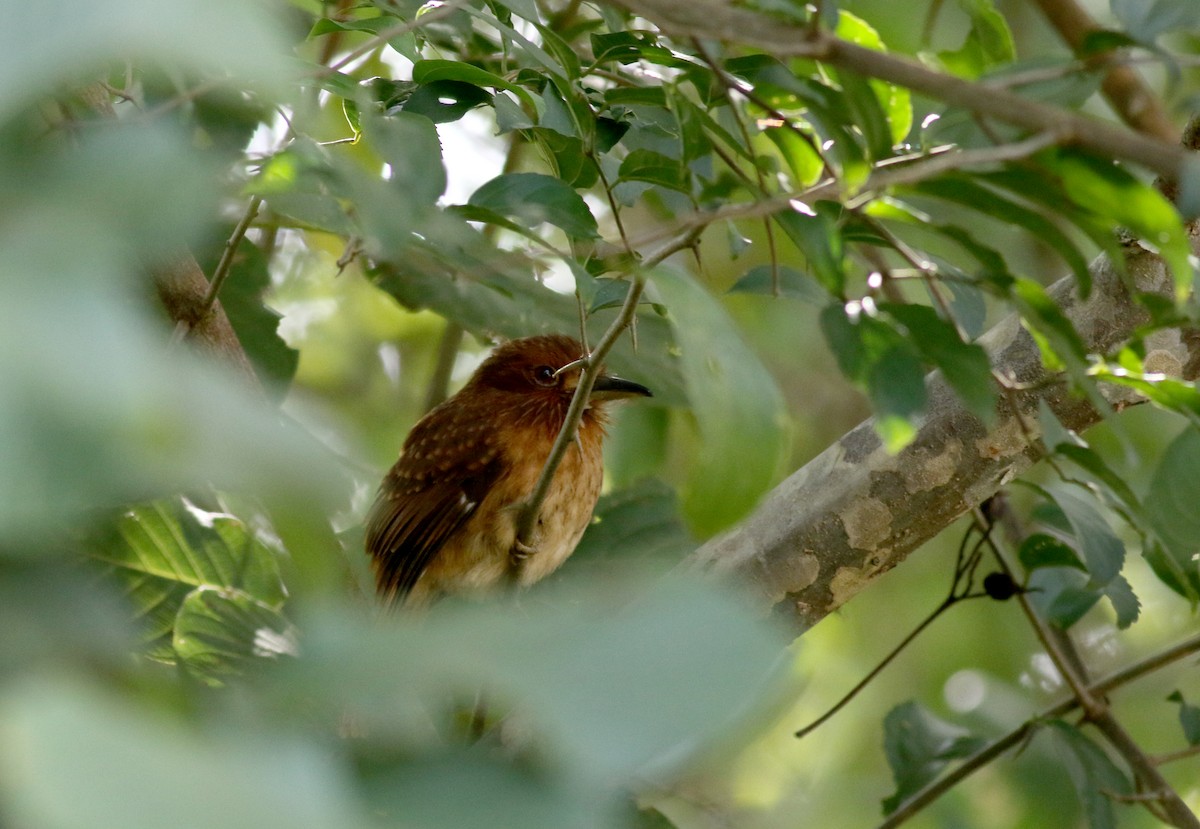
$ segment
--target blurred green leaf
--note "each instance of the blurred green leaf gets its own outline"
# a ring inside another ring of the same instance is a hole
[[[678,500],[675,491],[661,480],[646,478],[633,485],[602,496],[595,509],[595,518],[564,569],[567,578],[578,568],[611,562],[617,567],[633,562],[661,562],[663,566],[677,562],[696,547],[696,543],[683,524],[680,516]]]
[[[963,174],[949,174],[911,186],[913,192],[946,200],[984,213],[999,220],[1024,228],[1056,252],[1071,269],[1080,285],[1081,292],[1085,297],[1090,290],[1090,275],[1087,261],[1073,242],[1052,222],[1042,214],[998,193]],[[1038,186],[1031,180],[1029,187]]]
[[[1195,428],[1187,428],[1167,446],[1149,484],[1145,499],[1145,511],[1156,534],[1163,542],[1166,565],[1176,574],[1176,578],[1190,589],[1191,597],[1200,594],[1200,575],[1196,555],[1200,550],[1200,518],[1194,508],[1199,492],[1195,472],[1200,461],[1200,435]]]
[[[1120,796],[1130,795],[1133,789],[1127,776],[1114,765],[1107,753],[1075,727],[1061,720],[1053,720],[1046,724],[1046,732],[1051,739],[1073,783],[1091,829],[1115,829],[1117,824],[1113,808],[1113,795]]]
[[[992,0],[958,0],[958,5],[971,19],[971,28],[962,46],[954,51],[938,52],[938,58],[951,72],[971,78],[976,78],[992,67],[1011,62],[1016,58],[1016,50],[1008,23],[996,8]]]
[[[1156,189],[1142,182],[1114,163],[1078,151],[1060,150],[1046,162],[1062,179],[1065,190],[1075,203],[1133,231],[1159,252],[1170,270],[1174,279],[1176,300],[1181,303],[1189,294],[1193,279],[1189,242],[1180,217],[1173,205]]]
[[[884,154],[875,156],[881,158],[891,154],[891,145],[902,143],[911,130],[913,118],[911,96],[907,88],[872,79],[869,83],[885,115],[890,137],[885,149],[879,138],[871,139],[872,144],[878,142]],[[886,52],[882,39],[874,28],[863,19],[843,9],[838,9],[836,35],[864,47]]]
[[[828,292],[835,297],[843,297],[845,289],[844,253],[843,242],[834,211],[839,208],[820,203],[817,210],[801,209],[791,209],[774,214],[773,218],[805,258],[813,275]]]
[[[447,179],[443,161],[440,140],[432,120],[407,107],[405,111],[388,116],[364,117],[363,122],[363,134],[370,145],[390,167],[389,181],[396,190],[403,194],[406,202],[431,207],[445,191]]]
[[[78,0],[67,0],[56,7],[56,13],[71,21],[70,25],[47,26],[43,8],[21,3],[4,4],[5,24],[0,30],[0,76],[25,79],[26,83],[8,83],[0,93],[0,121],[6,120],[14,111],[44,95],[55,93],[60,82],[72,82],[104,68],[118,54],[129,60],[145,59],[181,69],[203,69],[250,79],[261,88],[279,87],[284,75],[288,50],[280,36],[280,28],[265,7],[229,0],[148,4],[135,0],[115,0],[101,4]]]
[[[560,228],[572,237],[587,239],[598,237],[596,221],[583,199],[573,189],[558,178],[536,173],[513,173],[499,176],[486,183],[472,194],[468,203],[514,217],[534,226],[547,222]]]
[[[892,813],[910,796],[939,775],[950,761],[967,757],[982,747],[986,742],[983,738],[973,736],[967,730],[940,719],[916,702],[906,702],[892,709],[884,719],[884,750],[896,784],[896,791],[882,802],[884,815]]]
[[[1111,0],[1111,10],[1132,37],[1144,43],[1151,43],[1164,33],[1173,29],[1190,28],[1200,28],[1200,8],[1187,0]]]
[[[853,315],[842,305],[834,304],[826,307],[820,314],[820,325],[843,373],[867,392],[876,417],[875,427],[889,452],[897,453],[912,440],[917,432],[913,420],[924,408],[927,402],[924,368],[915,347],[887,322],[870,314],[863,308],[857,308]]]
[[[369,729],[390,727],[398,701],[418,699],[437,710],[454,693],[473,696],[482,688],[496,705],[513,708],[538,738],[539,752],[555,775],[585,781],[612,795],[635,774],[643,781],[669,772],[689,746],[699,746],[728,727],[752,696],[762,691],[777,662],[781,642],[755,614],[707,586],[671,579],[647,589],[645,581],[600,579],[548,586],[527,596],[518,608],[478,604],[440,605],[425,620],[340,617],[302,620],[305,658],[276,663],[269,689],[280,710],[295,705],[312,714],[318,704],[335,723],[347,716]]]
[[[784,403],[778,387],[757,356],[746,345],[730,319],[713,297],[685,273],[669,268],[656,269],[653,280],[670,312],[669,316],[681,353],[680,364],[699,432],[700,448],[688,471],[682,502],[691,527],[699,536],[711,535],[745,515],[774,481],[786,445]]]
[[[1089,579],[1079,568],[1055,567],[1036,568],[1030,575],[1027,584],[1030,600],[1040,613],[1062,630],[1068,630],[1086,614],[1101,598],[1101,594],[1088,586]]]
[[[69,675],[56,678],[29,677],[0,695],[0,761],[8,771],[0,781],[7,816],[23,826],[53,826],[59,829],[85,829],[100,826],[146,829],[162,827],[165,820],[178,829],[209,829],[216,825],[232,829],[305,829],[370,826],[344,779],[345,771],[334,765],[326,748],[289,740],[259,741],[247,736],[202,737],[140,702],[108,695]]]

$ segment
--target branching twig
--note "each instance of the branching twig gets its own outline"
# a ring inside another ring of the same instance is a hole
[[[664,30],[678,35],[734,42],[762,49],[778,57],[805,57],[898,85],[939,101],[1034,132],[1048,132],[1059,137],[1061,143],[1081,146],[1106,156],[1135,162],[1168,178],[1176,178],[1185,165],[1186,154],[1176,143],[1149,138],[1116,125],[1040,102],[1000,89],[929,69],[911,59],[869,49],[821,31],[813,32],[806,27],[784,24],[765,15],[712,0],[679,3],[674,0],[617,0],[621,5],[659,24]]]
[[[1018,602],[1055,667],[1068,685],[1084,713],[1086,720],[1092,723],[1123,758],[1141,784],[1147,786],[1173,825],[1182,829],[1200,829],[1200,822],[1161,773],[1152,760],[1114,716],[1105,698],[1094,693],[1076,666],[1081,664],[1071,645],[1059,638],[1033,607],[1027,595],[1017,594]],[[1001,567],[1012,576],[1011,571],[994,538],[989,542]]]
[[[1052,134],[1040,134],[1017,142],[992,147],[959,151],[949,150],[890,159],[878,165],[877,169],[856,192],[855,196],[881,191],[890,187],[916,183],[956,169],[1008,162],[1026,158],[1058,141]],[[709,211],[701,211],[681,217],[664,227],[630,240],[630,244],[637,249],[659,242],[689,228],[702,228],[723,220],[759,218],[789,208],[793,201],[808,203],[826,199],[843,200],[848,194],[842,183],[832,179],[827,179],[804,190],[783,194],[759,201],[732,205]]]
[[[941,615],[958,602],[969,599],[985,597],[987,593],[973,593],[975,571],[981,556],[982,545],[986,542],[991,530],[990,523],[984,530],[982,535],[968,555],[965,550],[975,528],[973,523],[968,528],[959,547],[949,592],[945,599],[895,646],[872,670],[838,701],[821,715],[794,733],[797,739],[803,738],[827,721],[844,707],[872,681],[913,641]]]
[[[895,829],[975,772],[1026,740],[1041,722],[1063,717],[1079,707],[1079,699],[1071,698],[1046,710],[984,747],[941,777],[931,782],[907,799],[879,825],[876,829]],[[1090,695],[1100,697],[1188,656],[1200,652],[1200,635],[1196,635],[1145,659],[1135,663],[1087,687]]]

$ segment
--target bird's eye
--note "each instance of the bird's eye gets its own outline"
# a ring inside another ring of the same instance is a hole
[[[533,378],[538,385],[545,386],[554,386],[557,380],[555,370],[549,366],[543,365],[536,367],[533,371]]]

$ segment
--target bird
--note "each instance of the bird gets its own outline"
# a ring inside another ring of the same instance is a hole
[[[506,582],[527,587],[554,572],[574,550],[590,521],[603,483],[602,445],[607,419],[606,407],[615,400],[653,396],[648,387],[600,371],[575,436],[555,474],[539,513],[530,545],[521,544],[517,536],[518,515],[533,490],[565,419],[581,374],[582,344],[569,336],[553,334],[511,340],[496,347],[459,392],[428,412],[409,432],[398,459],[383,479],[366,520],[365,547],[372,563],[378,592],[387,604],[420,608],[444,596],[481,593]]]

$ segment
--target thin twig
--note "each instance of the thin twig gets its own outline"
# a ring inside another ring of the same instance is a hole
[[[970,553],[966,553],[966,547],[975,527],[973,523],[967,529],[959,546],[949,591],[945,599],[895,646],[871,671],[831,707],[810,723],[795,732],[794,736],[798,739],[805,737],[841,710],[887,667],[911,642],[941,615],[958,602],[969,599],[986,597],[988,593],[972,593],[976,568],[980,560],[983,546],[987,540],[992,528],[991,523],[986,526]]]
[[[172,333],[171,342],[176,343],[182,341],[196,324],[207,316],[215,304],[220,291],[231,270],[237,249],[257,215],[263,200],[261,196],[256,195],[251,197],[247,209],[227,240],[220,260],[214,271],[206,292],[192,319],[182,318],[178,321]]]
[[[592,388],[605,358],[621,334],[631,323],[646,283],[646,272],[676,252],[690,246],[694,241],[696,231],[690,230],[644,260],[632,277],[629,291],[617,315],[590,353],[581,360],[582,370],[564,422],[561,427],[536,484],[527,501],[523,504],[517,520],[517,542],[525,547],[536,546],[531,544],[538,515],[548,493],[551,481],[567,450],[574,441],[579,424],[588,403]]]
[[[912,795],[884,820],[876,829],[895,829],[981,768],[1024,741],[1041,722],[1063,717],[1079,707],[1079,700],[1072,697],[1031,718],[1013,730],[982,748],[959,765]],[[1087,687],[1092,696],[1102,696],[1182,659],[1200,652],[1200,633],[1120,670]]]
[[[856,191],[856,195],[878,192],[894,186],[913,184],[956,169],[1008,162],[1026,158],[1055,143],[1056,139],[1051,134],[1040,134],[1018,142],[985,148],[923,154],[888,160]],[[789,208],[794,201],[806,203],[829,199],[842,200],[848,195],[842,183],[832,179],[827,179],[803,190],[783,194],[759,201],[732,205],[708,211],[700,211],[680,217],[665,227],[629,240],[634,250],[659,242],[689,228],[702,227],[724,220],[759,218]]]

